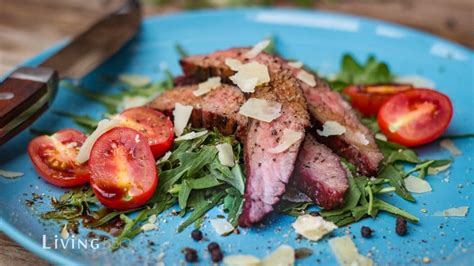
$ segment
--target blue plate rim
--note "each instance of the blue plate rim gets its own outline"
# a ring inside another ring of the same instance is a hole
[[[389,26],[395,29],[411,33],[428,39],[433,42],[440,40],[456,48],[468,53],[469,57],[468,61],[474,62],[474,50],[463,45],[433,34],[396,23],[383,21],[381,20],[337,12],[315,10],[296,8],[289,8],[269,7],[265,8],[253,7],[245,8],[204,9],[189,11],[180,11],[173,13],[147,16],[142,19],[142,23],[166,19],[181,19],[186,17],[215,15],[217,13],[230,13],[234,15],[241,13],[244,14],[250,12],[267,12],[271,11],[278,12],[286,12],[293,15],[299,14],[316,15],[328,15],[332,17],[344,19],[356,19],[365,23],[376,25],[382,25]],[[3,217],[0,217],[0,232],[2,232],[24,248],[38,256],[52,263],[62,265],[82,265],[59,253],[44,248],[31,238],[21,232],[12,225],[5,221]],[[17,66],[34,66],[39,64],[47,56],[51,55],[69,42],[70,39],[66,38],[21,63]],[[9,72],[7,74],[0,76],[1,81],[7,76]]]

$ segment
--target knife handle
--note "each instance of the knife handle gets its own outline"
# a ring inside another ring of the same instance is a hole
[[[32,123],[42,113],[47,109],[56,91],[58,80],[58,75],[56,71],[48,68],[40,67],[20,67],[8,76],[0,85],[0,146],[4,143]]]

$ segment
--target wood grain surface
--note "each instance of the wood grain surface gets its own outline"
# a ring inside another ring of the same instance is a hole
[[[0,0],[0,75],[4,74],[15,66],[61,40],[79,33],[84,30],[100,17],[120,4],[121,0]],[[406,25],[452,40],[470,48],[474,48],[474,0],[321,0],[314,1],[313,8],[317,9],[341,12],[379,19]],[[46,261],[25,250],[5,235],[0,232],[0,265],[33,265],[37,266],[50,265]],[[178,12],[182,7],[182,1],[168,1],[172,4],[157,6],[145,0],[144,14],[149,15],[159,13]],[[279,6],[291,6],[291,1],[277,1]]]

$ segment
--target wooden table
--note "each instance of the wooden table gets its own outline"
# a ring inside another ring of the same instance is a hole
[[[101,16],[111,10],[121,2],[118,0],[0,0],[0,75],[4,73],[23,61],[67,37],[75,35],[85,29]],[[403,24],[435,34],[462,44],[470,48],[474,48],[474,1],[470,0],[322,0],[313,2],[316,9],[342,12],[380,19]],[[0,265],[49,265],[45,261],[25,250],[0,232]],[[183,1],[175,1],[170,4],[162,6],[151,5],[150,0],[145,2],[145,15],[167,12],[177,12],[183,5]],[[280,5],[285,6],[287,1],[275,1]]]

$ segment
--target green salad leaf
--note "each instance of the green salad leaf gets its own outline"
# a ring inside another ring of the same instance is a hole
[[[336,91],[341,92],[346,87],[350,85],[363,85],[383,83],[388,83],[392,81],[394,76],[391,73],[389,67],[385,62],[379,61],[372,55],[368,57],[365,63],[359,63],[354,57],[349,54],[344,54],[342,58],[340,71],[336,74],[335,78],[328,81],[331,87]]]

